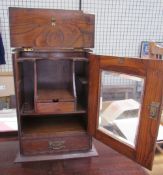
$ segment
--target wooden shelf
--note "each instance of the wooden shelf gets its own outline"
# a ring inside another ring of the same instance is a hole
[[[22,135],[25,136],[33,136],[38,135],[36,136],[49,135],[47,136],[52,135],[54,136],[55,134],[69,132],[67,133],[74,132],[86,132],[86,128],[84,123],[82,119],[84,117],[70,116],[69,118],[65,118],[65,116],[59,116],[57,117],[41,117],[25,118],[22,127]]]
[[[74,97],[72,93],[69,90],[65,89],[38,89],[37,94],[37,102],[49,101],[53,101],[55,99],[59,99],[59,101],[74,101]]]
[[[28,117],[37,116],[35,117],[40,116],[45,117],[45,115],[54,115],[50,113],[39,113],[35,112],[33,108],[32,107],[30,108],[26,108],[26,111],[25,109],[24,111],[25,108],[22,108],[21,112],[21,116],[26,116]],[[76,110],[75,110],[71,112],[65,112],[67,111],[60,113],[55,113],[56,115],[60,115],[65,114],[63,115],[68,116],[70,114],[83,114],[87,113],[86,109],[81,106],[82,105],[77,104]]]
[[[88,59],[85,57],[50,57],[46,58],[42,57],[19,57],[19,59],[15,60],[19,63],[20,62],[26,61],[30,61],[45,60],[55,60],[53,61],[58,60],[66,60],[79,61],[83,61],[88,62]]]
[[[92,52],[92,50],[87,48],[88,49],[84,48],[80,48],[76,49],[72,48],[57,48],[51,47],[53,48],[47,47],[36,47],[35,49],[34,47],[32,52],[39,53],[55,53],[53,52],[58,53],[69,53],[67,52],[74,53],[74,52],[78,53],[83,52],[81,53],[86,52]],[[23,51],[24,53],[24,48],[18,48],[14,50],[12,51]],[[29,53],[28,52],[30,53],[32,51],[25,51],[25,52]]]

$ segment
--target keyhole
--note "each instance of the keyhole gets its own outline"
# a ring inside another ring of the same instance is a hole
[[[52,100],[54,103],[59,102],[59,99],[54,99]]]
[[[56,23],[56,21],[55,17],[52,17],[51,20],[51,25],[54,27]]]

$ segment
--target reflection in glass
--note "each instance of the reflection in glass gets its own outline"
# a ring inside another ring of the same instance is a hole
[[[117,73],[109,71],[102,71],[101,89],[100,102],[99,121],[99,125],[98,129],[115,138],[133,146],[135,146],[135,141],[139,119],[139,116],[141,105],[142,94],[144,86],[144,79],[139,77],[129,75],[120,73]]]

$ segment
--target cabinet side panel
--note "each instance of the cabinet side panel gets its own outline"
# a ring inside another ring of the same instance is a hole
[[[24,99],[24,109],[22,110],[27,111],[33,111],[34,107],[34,62],[32,61],[25,61],[22,63],[23,67],[23,77],[24,91],[24,95],[23,93]]]
[[[20,140],[21,132],[21,120],[20,113],[23,103],[24,99],[23,98],[23,83],[22,76],[23,78],[22,71],[22,65],[17,62],[18,56],[19,58],[19,53],[17,52],[12,55],[13,66],[14,80],[15,89],[16,101],[17,116],[18,128],[18,132],[19,138]],[[20,145],[22,144],[19,141]],[[21,148],[21,146],[19,147]],[[20,150],[21,153],[21,149]]]
[[[97,115],[98,111],[99,99],[99,91],[100,77],[99,60],[98,56],[94,56],[90,54],[89,57],[89,81],[88,100],[88,131],[90,135],[95,136],[96,128],[96,123],[97,123],[95,119]]]

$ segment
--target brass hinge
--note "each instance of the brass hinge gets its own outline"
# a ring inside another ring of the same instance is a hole
[[[27,52],[32,51],[34,50],[34,49],[30,47],[25,48],[24,46],[23,51],[29,51]]]
[[[152,102],[150,105],[150,118],[155,119],[157,119],[159,113],[160,103],[156,102]]]

